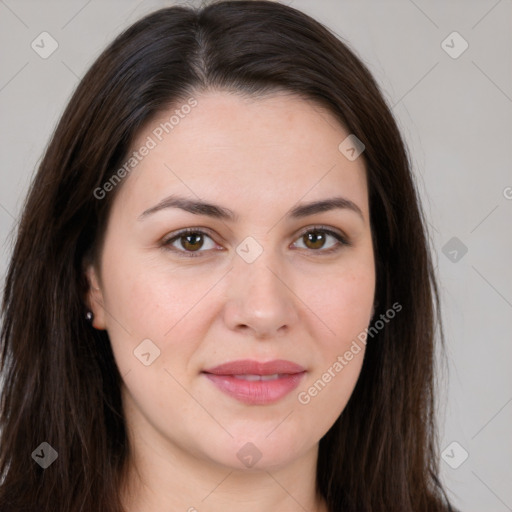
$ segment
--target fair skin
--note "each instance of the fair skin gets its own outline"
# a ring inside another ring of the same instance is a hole
[[[306,404],[298,400],[299,392],[307,391],[346,351],[370,322],[375,289],[375,273],[365,169],[362,157],[350,162],[337,148],[349,133],[327,111],[294,95],[278,93],[256,100],[225,92],[209,92],[196,95],[198,105],[144,157],[122,184],[111,211],[99,265],[87,268],[91,286],[88,298],[96,329],[106,329],[123,382],[122,391],[124,409],[133,456],[123,495],[127,511],[252,512],[328,512],[324,502],[315,492],[315,477],[319,442],[343,411],[358,379],[363,360],[364,348]],[[237,359],[290,360],[307,369],[299,387],[276,402],[263,405],[247,405],[222,392],[200,372],[206,368]],[[172,194],[219,205],[239,215],[237,220],[221,219],[169,207],[139,219],[140,214]],[[298,205],[340,196],[352,202],[361,210],[338,208],[298,218],[289,217],[288,211]],[[159,349],[161,354],[147,367],[133,352],[147,338]],[[132,147],[140,149],[157,125],[169,119],[176,107],[144,126]],[[235,250],[249,236],[264,250],[250,263]],[[252,443],[262,456],[254,466],[246,467],[236,455],[246,443]],[[319,224],[345,236],[352,245],[343,245],[324,230],[324,243],[306,237]],[[194,237],[174,239],[166,250],[163,243],[184,227],[207,232],[198,243]]]

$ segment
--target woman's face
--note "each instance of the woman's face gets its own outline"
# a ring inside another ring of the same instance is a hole
[[[88,297],[95,316],[94,327],[107,330],[124,384],[122,391],[127,422],[151,451],[192,456],[204,462],[236,467],[278,468],[315,453],[319,441],[344,409],[359,376],[365,345],[353,341],[369,325],[376,286],[367,188],[363,158],[349,159],[338,147],[349,135],[328,112],[293,95],[276,94],[259,100],[221,92],[196,95],[197,104],[189,109],[180,104],[151,121],[140,133],[132,148],[137,162],[124,179],[111,209],[99,269],[88,268],[92,286]],[[218,365],[249,359],[256,364],[220,369],[216,377],[204,372]],[[286,360],[297,366],[257,366],[275,360]],[[325,208],[310,206],[328,199],[338,203]],[[196,206],[192,203],[207,203],[216,207]],[[194,232],[178,236],[185,227]]]

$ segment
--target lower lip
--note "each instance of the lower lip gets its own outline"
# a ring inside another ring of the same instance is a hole
[[[236,378],[231,375],[219,375],[204,373],[204,375],[214,383],[220,390],[241,402],[252,405],[261,405],[270,404],[276,402],[288,394],[297,387],[304,376],[305,372],[295,374],[291,374],[273,380],[263,381],[249,381]]]

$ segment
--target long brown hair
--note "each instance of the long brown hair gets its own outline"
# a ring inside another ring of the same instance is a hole
[[[85,261],[98,259],[110,207],[122,183],[100,200],[93,193],[121,167],[141,126],[161,111],[207,89],[227,90],[257,96],[281,89],[315,101],[335,115],[342,125],[364,143],[377,277],[375,319],[398,302],[404,309],[368,341],[362,371],[348,405],[320,443],[316,483],[331,512],[392,511],[450,511],[447,496],[439,480],[435,412],[436,381],[434,371],[437,339],[444,346],[437,288],[424,219],[404,143],[392,115],[369,71],[348,46],[317,21],[297,10],[272,1],[220,1],[198,9],[172,6],[149,14],[119,35],[93,64],[76,89],[54,133],[27,196],[7,274],[2,306],[1,373],[4,380],[0,413],[0,509],[4,511],[75,512],[84,511],[121,512],[120,485],[130,455],[120,393],[121,380],[106,331],[94,330],[85,319]],[[47,470],[39,466],[31,454],[46,441],[59,455]]]

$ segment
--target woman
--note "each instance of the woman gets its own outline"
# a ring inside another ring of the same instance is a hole
[[[439,478],[434,410],[434,361],[436,328],[442,337],[438,295],[423,219],[404,144],[376,83],[360,60],[322,25],[294,8],[267,1],[218,2],[197,10],[177,6],[156,11],[128,28],[103,52],[80,83],[58,125],[29,192],[7,276],[3,302],[1,443],[0,448],[0,511],[230,511],[451,511]]]

